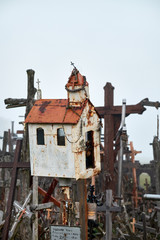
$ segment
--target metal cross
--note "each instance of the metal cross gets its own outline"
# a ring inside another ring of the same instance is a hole
[[[71,62],[71,64],[76,70],[76,68],[73,62]]]

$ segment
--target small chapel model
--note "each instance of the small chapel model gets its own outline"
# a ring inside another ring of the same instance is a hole
[[[29,134],[30,161],[31,165],[31,175],[36,176],[45,176],[65,178],[69,178],[84,179],[98,174],[100,170],[100,118],[89,98],[89,87],[85,77],[80,74],[78,70],[74,66],[74,68],[65,87],[67,91],[67,99],[43,99],[37,100],[28,115],[25,122],[28,124]]]

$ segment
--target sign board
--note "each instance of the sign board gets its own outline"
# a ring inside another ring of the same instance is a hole
[[[51,240],[81,240],[80,234],[81,236],[81,231],[80,227],[76,227],[62,226],[55,226],[51,225],[50,228],[50,232]]]

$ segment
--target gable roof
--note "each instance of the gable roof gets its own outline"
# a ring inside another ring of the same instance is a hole
[[[57,123],[74,124],[78,123],[84,108],[89,100],[84,101],[80,107],[69,107],[68,109],[68,99],[39,99],[41,100],[37,100],[29,113],[25,121],[25,123]]]

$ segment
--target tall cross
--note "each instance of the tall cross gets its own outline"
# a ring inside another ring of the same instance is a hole
[[[17,140],[17,143],[14,158],[14,162],[4,162],[0,163],[0,168],[12,168],[11,184],[7,206],[7,212],[4,226],[3,230],[3,234],[2,240],[8,239],[8,235],[10,222],[12,208],[14,197],[17,175],[18,168],[24,168],[29,169],[30,167],[30,163],[26,161],[27,157],[27,144],[28,138],[27,127],[26,130],[24,134],[23,143],[23,147],[22,144],[22,140]],[[13,108],[17,107],[26,106],[26,116],[27,116],[33,105],[34,101],[34,97],[36,90],[34,87],[34,71],[30,69],[31,70],[27,70],[28,80],[28,86],[27,99],[16,99],[8,98],[10,99],[5,99],[5,104],[8,104],[6,108]],[[23,149],[23,157],[24,155],[23,161],[19,161],[22,156],[21,155],[21,149]],[[26,183],[26,179],[24,175],[22,181],[22,182],[25,186]],[[25,188],[24,191],[25,193]]]
[[[121,116],[122,106],[114,106],[114,88],[111,83],[107,83],[104,88],[105,93],[104,98],[104,106],[98,107],[96,107],[96,109],[99,114],[101,118],[104,118],[104,169],[103,169],[105,177],[105,189],[112,189],[115,195],[116,179],[114,168],[114,164],[116,160],[116,156],[119,149],[118,145],[115,150],[114,147],[114,139],[119,128],[121,120]],[[140,101],[140,103],[139,103],[135,105],[127,105],[126,108],[126,116],[128,116],[131,114],[141,114],[146,110],[143,106]]]
[[[14,194],[16,185],[17,175],[18,168],[30,168],[30,163],[28,162],[22,162],[18,161],[20,160],[22,144],[22,140],[17,140],[17,143],[14,157],[14,161],[12,162],[1,162],[0,164],[0,168],[12,168],[12,172],[11,183],[10,189],[7,206],[7,210],[6,215],[4,227],[3,229],[2,240],[8,239],[8,234],[10,222],[11,215],[13,202],[14,198]]]

